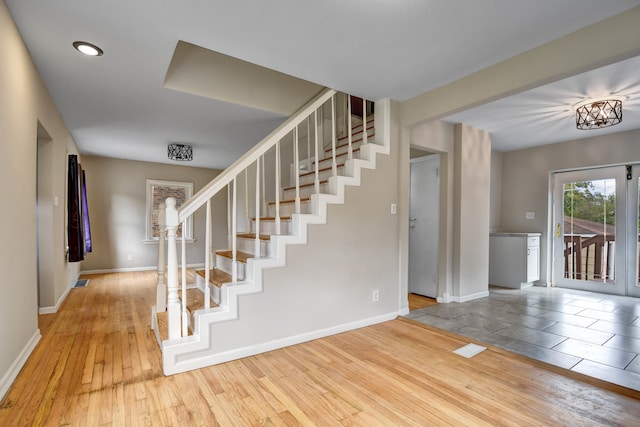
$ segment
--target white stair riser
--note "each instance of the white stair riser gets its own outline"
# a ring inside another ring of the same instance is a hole
[[[237,249],[240,251],[250,253],[256,255],[255,250],[255,239],[249,238],[242,238],[238,237],[237,240]],[[265,257],[269,256],[269,240],[259,240],[260,248],[260,252],[257,257]]]
[[[280,204],[279,211],[279,216],[289,216],[295,213],[295,203],[283,203],[285,204]],[[300,206],[300,213],[311,213],[311,206],[310,201],[301,201]],[[276,208],[275,204],[268,203],[268,212],[267,216],[274,217],[276,216]]]
[[[300,184],[302,185],[315,182],[315,173],[311,174],[305,175],[300,175]],[[330,169],[319,172],[319,180],[321,181],[327,179],[333,175],[333,171]],[[344,167],[337,167],[337,175],[344,175]]]
[[[221,296],[220,290],[217,286],[210,284],[210,293],[211,299],[215,304],[220,305],[220,294]],[[196,285],[204,294],[205,290],[205,279],[197,273],[196,278]]]
[[[266,234],[270,235],[272,234],[276,235],[278,234],[285,235],[292,234],[291,229],[291,220],[282,220],[280,223],[281,228],[279,233],[276,228],[276,224],[274,220],[260,220],[260,234]],[[255,221],[252,221],[252,232],[256,233],[255,232]]]
[[[216,264],[217,268],[233,276],[233,263],[231,259],[220,255],[216,255]],[[246,264],[239,262],[237,262],[238,270],[238,280],[240,281],[244,280],[245,276],[245,272]]]
[[[310,196],[315,193],[315,188],[314,184],[309,186],[303,187],[300,188],[300,197],[305,198]],[[291,189],[287,189],[283,191],[283,200],[294,199],[296,194],[295,187]],[[327,194],[329,191],[329,187],[327,182],[320,184],[320,193],[324,193]]]

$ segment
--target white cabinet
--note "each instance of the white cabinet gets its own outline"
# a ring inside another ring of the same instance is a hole
[[[490,233],[490,250],[489,283],[493,285],[518,289],[529,286],[540,278],[540,233]]]

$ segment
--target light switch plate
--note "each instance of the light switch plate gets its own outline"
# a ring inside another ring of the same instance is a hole
[[[397,206],[394,202],[392,205],[391,203],[391,214],[395,215],[397,212]]]

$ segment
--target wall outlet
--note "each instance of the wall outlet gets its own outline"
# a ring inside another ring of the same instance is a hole
[[[128,260],[129,261],[133,261],[133,256],[134,255],[130,254],[127,256]]]
[[[377,290],[373,290],[372,295],[372,301],[375,302],[379,302],[380,297],[379,290],[375,289]]]
[[[531,220],[535,218],[535,213],[533,212],[526,212],[525,215],[525,219]]]

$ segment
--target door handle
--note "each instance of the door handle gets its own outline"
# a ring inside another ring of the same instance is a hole
[[[556,228],[556,237],[559,238],[561,237],[561,224],[559,223],[557,223]]]
[[[415,221],[418,219],[414,217],[410,217],[409,220],[411,221]]]

